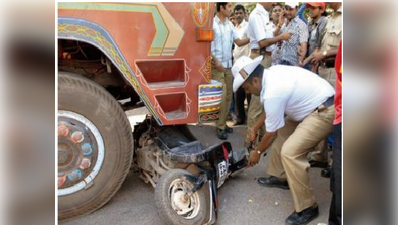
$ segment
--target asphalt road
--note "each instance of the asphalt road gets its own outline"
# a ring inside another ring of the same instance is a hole
[[[262,158],[260,163],[256,166],[246,170],[237,177],[232,179],[228,179],[226,182],[218,191],[219,202],[220,206],[217,221],[218,225],[224,224],[233,225],[248,224],[255,225],[259,224],[266,225],[274,225],[285,224],[285,220],[294,210],[292,197],[289,190],[284,190],[272,188],[266,188],[258,185],[256,179],[266,175],[265,171],[267,160],[267,156]],[[110,202],[92,214],[65,222],[59,224],[66,225],[129,225],[136,224],[161,225],[162,222],[158,216],[154,200],[154,190],[150,184],[146,184],[139,178],[137,174],[130,173],[121,188],[111,200]],[[320,169],[311,167],[310,171],[311,183],[319,206],[320,216],[309,224],[315,225],[319,223],[323,223],[327,224],[328,212],[331,199],[331,194],[329,190],[329,179],[320,177]],[[196,125],[188,125],[196,137],[205,145],[218,144],[220,140],[216,137],[215,129],[212,124]],[[233,134],[230,134],[228,141],[230,141],[234,149],[238,149],[243,146],[245,126],[235,126]],[[139,109],[127,113],[132,124],[136,121],[144,118],[145,110]]]

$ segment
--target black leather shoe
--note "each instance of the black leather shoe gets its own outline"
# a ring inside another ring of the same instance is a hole
[[[311,207],[304,210],[298,213],[297,212],[293,212],[285,221],[287,225],[302,225],[307,224],[318,216],[319,212],[318,210],[318,206],[314,207]]]
[[[217,137],[222,140],[227,140],[228,136],[227,132],[225,130],[219,129],[217,127]]]
[[[274,187],[283,189],[288,190],[289,190],[288,182],[286,181],[282,181],[278,179],[278,178],[274,176],[270,176],[269,178],[258,178],[258,184],[267,187]]]
[[[233,128],[229,127],[226,125],[225,132],[228,133],[233,133]]]
[[[331,176],[331,166],[330,166],[326,167],[327,168],[321,170],[321,176],[325,178],[330,178]]]
[[[328,162],[321,162],[313,160],[309,160],[310,165],[311,167],[326,168],[328,166]]]

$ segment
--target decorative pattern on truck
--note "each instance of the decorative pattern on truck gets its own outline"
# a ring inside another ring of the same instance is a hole
[[[162,3],[152,3],[138,2],[126,4],[120,3],[63,3],[59,2],[58,9],[85,10],[108,11],[151,13],[155,25],[156,31],[155,35],[148,53],[148,56],[173,56],[178,49],[179,46],[184,35],[184,31],[167,10]],[[204,22],[208,15],[199,20]],[[208,5],[206,10],[200,12],[208,12]]]
[[[203,27],[207,22],[209,18],[209,2],[200,2],[198,3],[193,3],[192,14],[194,22],[198,27]]]
[[[148,109],[154,117],[157,122],[161,125],[163,124],[151,103],[145,93],[142,89],[135,75],[121,53],[116,44],[110,36],[108,32],[98,25],[84,20],[79,19],[67,18],[58,18],[58,36],[67,39],[79,40],[83,40],[87,42],[92,44],[103,51],[107,56],[121,72],[125,78],[129,81]]]
[[[199,71],[200,73],[207,83],[210,83],[211,79],[211,57],[209,56],[205,61],[203,65],[201,67]]]
[[[212,80],[210,84],[200,85],[199,88],[198,99],[199,97],[198,105],[199,105],[198,109],[199,113],[198,117],[200,122],[204,122],[218,120],[220,115],[220,106],[222,95],[222,84],[216,81]]]

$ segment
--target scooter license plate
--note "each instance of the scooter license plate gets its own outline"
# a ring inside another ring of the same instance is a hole
[[[217,188],[219,188],[225,181],[228,177],[228,167],[227,162],[223,160],[219,163],[218,164],[217,169],[218,177],[218,181]]]

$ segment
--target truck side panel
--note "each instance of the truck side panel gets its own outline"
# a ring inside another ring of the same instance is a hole
[[[121,72],[125,78],[134,88],[151,113],[160,125],[184,124],[198,121],[200,108],[198,107],[199,95],[199,85],[210,85],[210,42],[196,42],[196,30],[203,28],[211,29],[214,7],[212,3],[59,3],[58,8],[59,19],[58,24],[59,38],[80,40],[88,42],[101,49]],[[210,114],[217,115],[217,108],[208,108]]]

